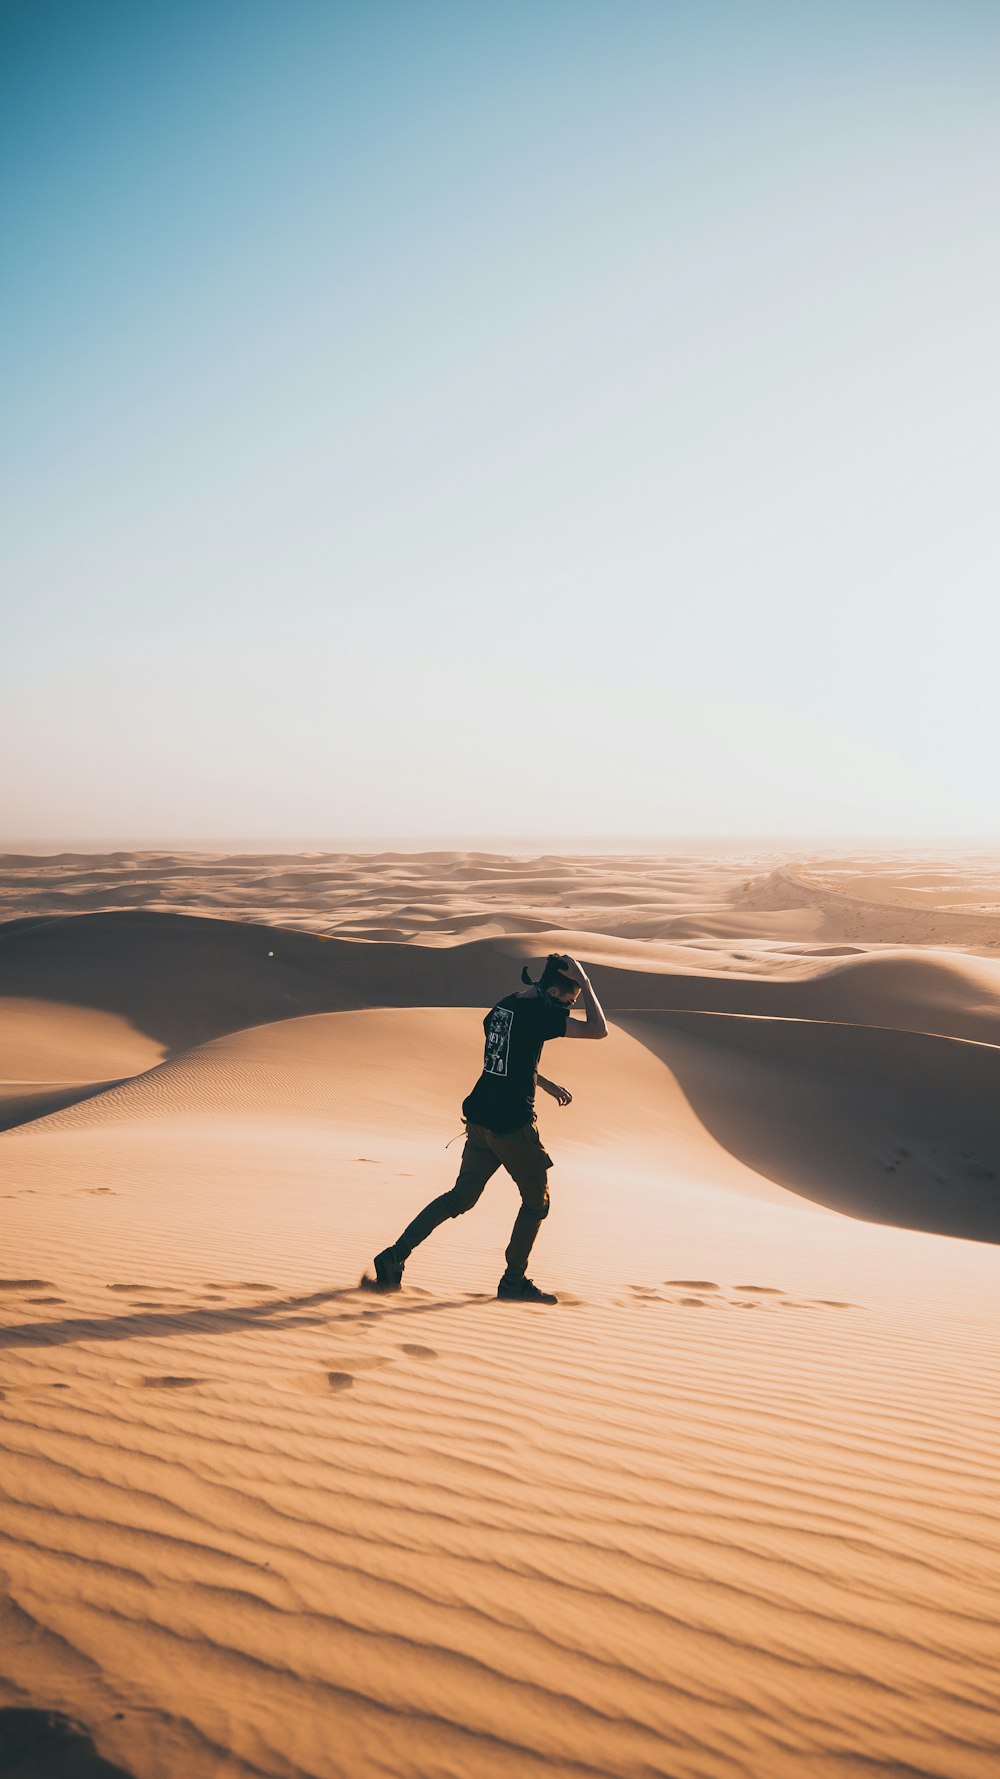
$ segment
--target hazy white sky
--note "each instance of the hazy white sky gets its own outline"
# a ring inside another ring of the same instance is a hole
[[[783,6],[534,0],[503,5],[209,1],[162,6],[10,0],[0,11],[4,375],[0,841],[421,835],[1000,834],[996,793],[1000,415],[1000,10],[976,0]]]

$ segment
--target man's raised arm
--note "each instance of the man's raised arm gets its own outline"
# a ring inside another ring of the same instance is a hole
[[[575,958],[567,957],[567,973],[580,983],[586,1015],[586,1023],[569,1017],[565,1036],[574,1038],[599,1039],[608,1037],[608,1025],[602,1008],[584,968]]]

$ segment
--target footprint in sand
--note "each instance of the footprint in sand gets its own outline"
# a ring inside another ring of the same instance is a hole
[[[32,1304],[60,1304],[66,1301],[60,1297],[47,1295],[29,1297],[26,1301]]]
[[[0,1291],[9,1292],[17,1292],[31,1290],[41,1290],[52,1286],[53,1282],[38,1278],[0,1278]]]
[[[377,1370],[394,1362],[388,1355],[376,1355],[364,1353],[348,1353],[337,1355],[338,1363],[325,1369],[284,1379],[278,1381],[278,1387],[295,1390],[301,1393],[324,1396],[331,1392],[338,1392],[351,1388],[355,1380],[355,1374]]]
[[[148,1374],[133,1378],[117,1378],[116,1382],[126,1387],[141,1389],[149,1388],[158,1389],[182,1389],[194,1387],[209,1381],[207,1378],[173,1374]]]
[[[804,1301],[792,1299],[780,1288],[748,1283],[726,1287],[727,1291],[744,1294],[740,1297],[722,1295],[723,1288],[714,1281],[677,1279],[662,1282],[667,1289],[684,1291],[686,1295],[679,1297],[666,1296],[663,1290],[634,1285],[628,1288],[632,1295],[630,1299],[614,1299],[622,1307],[645,1306],[654,1301],[679,1307],[702,1307],[725,1306],[749,1310],[776,1307],[784,1309],[808,1309],[812,1307],[850,1308],[858,1306],[839,1300],[817,1299]],[[781,1300],[772,1307],[759,1300],[769,1298]],[[715,1297],[706,1298],[699,1294],[706,1292],[721,1293]]]
[[[344,1370],[330,1370],[289,1380],[282,1387],[293,1389],[302,1393],[322,1396],[343,1391],[352,1387],[355,1381],[352,1373]]]
[[[173,1302],[166,1302],[160,1295],[155,1299],[150,1299],[140,1295],[143,1291],[154,1290],[161,1293],[171,1290],[171,1288],[147,1284],[146,1286],[124,1287],[111,1286],[106,1288],[116,1291],[120,1290],[128,1295],[127,1309],[152,1309],[177,1310],[182,1307]]]
[[[37,1377],[21,1385],[17,1385],[0,1392],[0,1400],[11,1400],[22,1397],[30,1399],[51,1391],[68,1391],[71,1387],[68,1383],[55,1381],[49,1378]]]
[[[403,1343],[400,1349],[404,1354],[412,1357],[433,1359],[438,1357],[437,1351],[427,1346],[415,1343]]]
[[[248,1291],[271,1292],[275,1291],[279,1288],[272,1285],[258,1281],[204,1281],[204,1292],[226,1293],[233,1291]]]

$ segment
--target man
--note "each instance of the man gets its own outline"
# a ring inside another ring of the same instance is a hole
[[[546,1170],[553,1163],[540,1142],[534,1110],[535,1083],[566,1106],[572,1094],[536,1072],[542,1046],[549,1038],[601,1039],[609,1035],[606,1019],[583,966],[568,955],[550,954],[537,984],[524,968],[521,979],[530,986],[500,1000],[483,1020],[485,1038],[483,1071],[461,1108],[467,1135],[456,1185],[424,1207],[394,1244],[375,1257],[376,1282],[387,1291],[400,1288],[403,1268],[413,1249],[443,1222],[471,1209],[498,1168],[504,1166],[518,1187],[522,1201],[506,1253],[506,1270],[496,1291],[499,1299],[553,1304],[557,1296],[539,1290],[526,1275],[526,1265],[538,1228],[550,1209]],[[569,1016],[582,991],[587,1016],[584,1022]]]

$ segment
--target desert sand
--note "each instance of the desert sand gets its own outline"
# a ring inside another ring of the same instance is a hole
[[[0,1273],[0,1717],[37,1753],[18,1773],[123,1771],[137,1779],[861,1779],[986,1779],[1000,1770],[998,1301],[1000,1274],[1000,861],[984,853],[871,849],[797,857],[747,845],[646,855],[72,853],[0,859]],[[398,1296],[362,1288],[373,1255],[458,1171],[461,1100],[480,1071],[483,1012],[554,948],[583,959],[612,1026],[604,1044],[549,1043],[540,1065],[574,1100],[537,1096],[553,1201],[529,1270],[561,1297],[556,1308],[498,1303],[494,1294],[518,1194],[501,1172],[473,1213],[443,1226],[412,1258]],[[74,1720],[98,1754],[45,1756],[45,1712]]]

